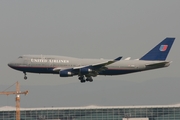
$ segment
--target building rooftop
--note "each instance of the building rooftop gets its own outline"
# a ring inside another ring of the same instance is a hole
[[[92,105],[88,106],[76,107],[49,107],[33,108],[20,108],[21,111],[32,110],[74,110],[89,109],[109,109],[124,108],[165,108],[176,107],[180,107],[180,104],[177,104],[173,105],[156,105],[140,106],[98,106]],[[0,111],[15,111],[16,109],[15,107],[9,106],[2,106],[4,107],[0,107]]]

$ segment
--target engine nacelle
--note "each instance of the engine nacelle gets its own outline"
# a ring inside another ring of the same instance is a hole
[[[89,73],[93,71],[92,70],[90,67],[84,67],[86,68],[81,68],[80,71],[81,74],[84,75]]]
[[[69,77],[73,76],[73,75],[72,71],[68,70],[63,70],[59,72],[60,77]]]

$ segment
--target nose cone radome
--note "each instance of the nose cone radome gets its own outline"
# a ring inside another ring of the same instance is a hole
[[[7,64],[9,65],[7,66],[12,67],[13,64],[11,62]]]
[[[16,61],[12,61],[8,63],[8,66],[12,68],[16,66],[17,64],[17,62]]]

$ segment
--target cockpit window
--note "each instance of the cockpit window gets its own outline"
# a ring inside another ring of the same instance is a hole
[[[17,58],[24,58],[21,56],[19,57]]]

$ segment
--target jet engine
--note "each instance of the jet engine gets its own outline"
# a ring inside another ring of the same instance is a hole
[[[59,72],[60,77],[70,77],[74,75],[72,71],[70,70],[63,70]]]
[[[80,71],[81,74],[84,75],[89,73],[93,71],[91,67],[84,67],[86,68],[81,68]]]

